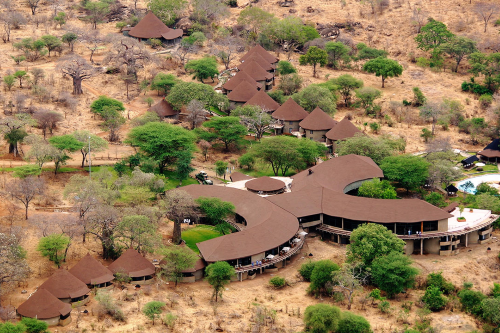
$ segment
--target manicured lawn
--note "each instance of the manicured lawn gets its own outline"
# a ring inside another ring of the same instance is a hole
[[[211,239],[221,236],[221,235],[218,231],[214,230],[213,226],[205,225],[198,225],[182,232],[182,238],[186,243],[188,247],[198,253],[199,253],[199,249],[197,248],[196,243],[202,242]]]
[[[175,178],[175,173],[172,171],[164,171],[164,175],[166,176],[165,183],[165,190],[168,190],[176,188],[179,184],[179,180]],[[199,184],[199,183],[196,179],[189,177],[188,178],[183,180],[182,182],[182,186],[185,186],[193,184]]]
[[[211,111],[223,117],[227,116],[227,114],[219,110],[218,108],[212,106],[210,107],[210,111]]]
[[[275,175],[271,166],[268,164],[257,161],[253,169],[251,170],[247,170],[246,168],[242,169],[240,169],[234,170],[244,174],[247,175],[254,177],[260,177],[265,176],[274,177]],[[291,170],[288,170],[286,174],[287,177],[294,176],[292,175],[296,174],[295,169]],[[281,177],[282,175],[280,171],[277,176]],[[228,178],[227,175],[226,178]]]

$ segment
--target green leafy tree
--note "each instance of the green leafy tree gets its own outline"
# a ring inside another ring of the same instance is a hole
[[[421,132],[420,137],[422,137],[426,143],[434,136],[432,132],[433,131],[428,130],[427,128],[423,128],[422,130],[422,134]]]
[[[440,194],[436,192],[432,192],[428,195],[424,196],[424,200],[429,203],[437,207],[443,208],[444,207],[447,205],[444,199],[443,195]]]
[[[179,81],[173,74],[157,73],[159,74],[156,74],[150,86],[152,90],[157,90],[158,94],[165,95],[167,95],[169,92]]]
[[[409,288],[413,287],[415,282],[415,278],[418,274],[418,270],[411,266],[412,262],[410,258],[398,251],[393,251],[386,255],[378,257],[372,262],[371,267],[372,280],[376,286],[387,293],[388,297],[392,298],[395,295],[400,293]]]
[[[212,79],[212,82],[214,82],[214,78],[219,74],[217,67],[217,62],[215,57],[203,57],[205,58],[195,60],[191,60],[185,65],[185,69],[189,72],[194,74],[193,79],[197,79],[203,83],[203,80],[210,78]]]
[[[493,53],[487,54],[479,52],[475,52],[468,56],[468,61],[471,68],[470,72],[476,76],[480,75],[484,75],[484,82],[486,86],[490,92],[497,90],[500,83],[499,74],[500,76],[500,53]],[[481,92],[482,95],[485,92]]]
[[[195,264],[198,259],[198,257],[192,250],[187,247],[181,246],[170,246],[162,249],[158,252],[165,258],[162,262],[160,276],[165,276],[169,280],[175,282],[175,287],[177,287],[177,283],[181,282],[183,276],[182,273],[183,271],[194,267]]]
[[[266,11],[258,7],[254,6],[248,6],[240,12],[239,16],[237,20],[238,24],[245,25],[249,27],[254,34],[256,34],[260,31],[271,21],[275,19],[273,14]]]
[[[341,156],[353,154],[370,157],[376,164],[380,165],[383,160],[387,157],[392,155],[394,151],[393,147],[385,140],[362,135],[358,135],[356,136],[337,143],[336,152]]]
[[[344,44],[340,42],[326,42],[324,48],[328,55],[328,62],[334,69],[338,69],[339,67],[339,62],[349,57],[349,52],[351,51],[350,47],[349,47]]]
[[[205,108],[214,107],[223,110],[227,109],[229,105],[229,101],[226,96],[215,92],[211,86],[200,83],[192,82],[181,82],[176,84],[172,87],[167,99],[167,100],[175,110],[179,110],[184,106],[188,105],[193,100],[197,100],[203,103]]]
[[[458,72],[458,68],[462,60],[467,56],[473,53],[478,51],[476,46],[476,42],[466,37],[458,36],[452,38],[440,47],[442,51],[446,53],[451,57],[455,59],[456,63],[454,70],[454,72]]]
[[[69,47],[71,52],[73,52],[74,46],[74,45],[78,39],[78,35],[76,33],[72,32],[68,32],[63,35],[61,39],[62,41],[63,42],[68,44],[68,48]]]
[[[434,50],[438,49],[442,44],[446,43],[451,40],[455,36],[447,28],[445,24],[439,21],[429,18],[429,22],[421,28],[420,33],[415,37],[415,41],[416,41],[419,48],[425,51]]]
[[[307,307],[304,313],[304,320],[305,328],[306,332],[315,333],[322,333],[337,332],[340,321],[342,317],[341,311],[338,307],[327,305],[329,304],[318,303],[320,304],[312,305]]]
[[[47,47],[49,58],[50,56],[51,51],[55,50],[61,47],[62,46],[62,42],[58,37],[51,35],[45,35],[41,37],[41,39],[45,44],[46,49]]]
[[[300,56],[299,61],[300,65],[312,65],[313,67],[313,77],[316,77],[316,67],[318,64],[322,67],[326,65],[328,60],[328,55],[326,51],[319,48],[315,46],[311,46],[308,50],[306,54]]]
[[[401,75],[403,71],[403,68],[397,61],[381,57],[370,60],[363,65],[363,70],[369,73],[374,73],[378,77],[380,76],[382,79],[382,87],[384,89],[385,79],[389,77],[397,77]]]
[[[167,165],[174,165],[182,154],[186,151],[194,151],[195,147],[195,134],[181,127],[163,123],[153,123],[155,122],[133,128],[129,133],[127,142],[134,146],[139,147],[141,151],[158,163],[161,174]]]
[[[359,187],[358,192],[358,196],[373,198],[388,199],[397,199],[397,194],[395,188],[391,185],[389,181],[385,180],[381,180],[378,178],[371,179],[373,180],[363,182],[361,186]]]
[[[246,153],[239,157],[238,162],[241,168],[246,167],[248,171],[249,170],[253,169],[253,167],[255,164],[255,157],[254,155],[250,153]]]
[[[311,273],[310,281],[311,281],[310,285],[308,289],[309,292],[317,295],[326,292],[327,284],[332,283],[332,272],[337,271],[341,268],[336,264],[330,260],[321,260],[315,263],[314,268]]]
[[[91,23],[93,29],[97,29],[97,24],[102,22],[106,16],[110,11],[109,4],[103,1],[87,1],[85,5],[86,10],[88,15],[87,14],[86,20]]]
[[[122,125],[125,124],[126,120],[121,114],[118,108],[114,106],[105,106],[100,114],[104,121],[102,126],[110,131],[109,138],[108,136],[110,142],[114,142],[118,141],[119,137],[117,132]]]
[[[426,291],[423,297],[422,296],[422,300],[430,310],[435,311],[439,311],[445,307],[447,303],[448,299],[444,296],[443,296],[442,292],[439,287],[435,286],[429,286],[431,287],[427,287]]]
[[[434,286],[434,287],[438,287],[440,291],[446,294],[450,294],[454,292],[455,290],[455,286],[450,282],[446,281],[446,279],[442,276],[442,272],[434,272],[436,273],[431,273],[427,275],[426,283],[427,287]]]
[[[312,272],[317,262],[318,261],[312,261],[310,260],[303,264],[302,264],[299,270],[299,273],[305,281],[309,281],[310,282]]]
[[[190,173],[195,170],[191,165],[191,162],[193,158],[192,152],[190,151],[186,151],[179,153],[179,155],[176,164],[176,176],[179,181],[179,186],[182,186],[182,182],[183,180],[188,178]]]
[[[148,9],[150,10],[161,20],[168,26],[173,25],[177,19],[179,15],[187,6],[188,2],[184,0],[150,0],[148,3]]]
[[[288,61],[281,60],[283,61],[279,61],[276,67],[276,71],[279,75],[283,75],[292,74],[297,72],[294,66]]]
[[[357,79],[352,76],[348,74],[344,74],[335,79],[332,80],[334,84],[339,87],[339,92],[343,98],[346,107],[349,107],[351,103],[350,103],[352,92],[356,89],[363,87],[363,82],[361,79]]]
[[[26,332],[29,333],[46,333],[48,328],[48,324],[44,321],[33,318],[24,317],[21,319],[21,323],[26,326]]]
[[[252,147],[252,153],[263,161],[271,165],[274,175],[277,176],[281,173],[282,177],[286,175],[288,171],[292,168],[300,169],[305,168],[305,164],[301,157],[299,150],[299,142],[295,138],[283,136],[277,136],[264,140],[260,145]]]
[[[399,253],[403,253],[405,242],[397,237],[392,231],[388,230],[384,225],[369,223],[360,226],[351,233],[347,254],[347,258],[349,262],[362,261],[366,267],[371,267],[374,260],[381,257],[386,256],[393,252]]]
[[[92,134],[86,130],[82,130],[80,131],[76,131],[72,133],[75,138],[83,144],[80,150],[82,157],[82,162],[81,166],[84,167],[88,154],[94,152],[92,153],[100,152],[106,149],[108,145],[107,141],[94,134]]]
[[[483,300],[488,297],[479,291],[476,291],[468,289],[462,289],[457,294],[460,299],[461,305],[462,303],[463,310],[474,315],[481,316],[483,310],[481,304]]]
[[[19,70],[14,73],[14,77],[18,79],[20,84],[20,88],[24,87],[22,85],[23,78],[24,79],[26,79],[28,76],[27,72],[22,70]]]
[[[158,244],[161,244],[161,237],[158,233],[158,229],[156,224],[152,222],[151,218],[145,215],[137,215],[128,215],[123,217],[114,230],[114,237],[116,242],[123,246],[123,248],[132,248],[141,253],[153,253]],[[150,189],[146,189],[149,190],[141,193],[151,193]],[[131,192],[124,192],[124,196]]]
[[[303,79],[299,74],[294,73],[290,74],[282,75],[279,82],[278,86],[278,90],[267,92],[271,97],[280,104],[282,104],[286,101],[284,95],[288,96],[298,92],[301,87],[303,83]]]
[[[232,203],[222,200],[218,198],[204,197],[200,197],[194,201],[199,204],[200,209],[204,214],[209,223],[213,224],[216,230],[223,234],[223,235],[231,232],[231,228],[227,220],[230,216],[234,216],[235,212],[235,207]]]
[[[50,261],[53,261],[59,268],[61,263],[65,258],[65,250],[70,240],[68,236],[61,234],[52,234],[47,236],[40,239],[37,249],[43,256],[48,257]]]
[[[63,165],[70,158],[66,153],[73,153],[77,151],[82,149],[84,144],[76,139],[73,135],[67,134],[69,135],[55,136],[50,138],[49,141],[51,145],[58,149],[55,155],[51,156],[55,164],[55,173],[56,175],[62,164]]]
[[[152,324],[154,325],[154,323],[155,319],[160,317],[166,304],[164,302],[156,301],[152,301],[145,304],[142,310],[143,314],[149,319],[152,320]]]
[[[24,38],[18,43],[13,44],[14,48],[21,50],[24,54],[27,60],[32,62],[37,60],[44,56],[48,52],[45,48],[45,43],[41,39],[35,40],[32,38]]]
[[[412,90],[414,94],[413,105],[416,106],[421,106],[425,104],[427,100],[426,98],[420,89],[421,88],[415,87],[414,86]]]
[[[390,156],[385,158],[380,165],[380,166],[383,171],[386,178],[397,183],[408,191],[423,185],[428,177],[429,163],[424,159],[420,157],[411,155],[400,155],[398,156]]]
[[[66,24],[66,14],[63,12],[58,12],[56,16],[55,15],[53,19],[56,23],[57,26],[58,24],[61,29],[63,25]]]
[[[231,116],[229,117],[214,117],[210,120],[204,123],[203,126],[211,132],[203,137],[202,138],[208,141],[215,141],[213,140],[221,141],[225,146],[225,151],[229,150],[229,146],[232,144],[237,144],[248,132],[245,126],[240,124],[240,118]]]
[[[386,58],[388,54],[388,52],[386,51],[368,47],[367,45],[363,43],[356,44],[357,52],[356,60],[373,59],[375,59],[379,57]]]
[[[223,292],[225,287],[230,281],[232,277],[236,274],[234,268],[225,261],[218,261],[207,266],[206,271],[205,269],[207,282],[214,288],[212,299],[215,297],[215,302],[217,302],[219,297],[222,297]]]
[[[381,97],[382,93],[380,90],[370,87],[363,87],[355,90],[356,97],[358,98],[358,102],[364,108],[367,115],[375,115],[375,109],[376,107],[374,103],[375,100]]]
[[[311,29],[307,27],[299,17],[290,16],[281,20],[275,19],[268,22],[264,26],[262,32],[259,37],[262,44],[264,38],[270,41],[271,47],[282,47],[286,46],[289,52],[293,51],[298,47],[302,46],[309,38],[314,37],[314,31],[311,35]]]
[[[223,161],[216,161],[215,164],[215,169],[216,175],[220,177],[223,176],[225,181],[226,172],[227,172],[228,163]]]
[[[104,112],[105,112],[106,108],[111,108],[116,110],[117,111],[124,111],[125,109],[123,103],[115,99],[102,95],[97,99],[93,101],[90,107],[92,112],[101,116],[103,116]]]
[[[331,115],[334,115],[336,111],[336,95],[328,90],[328,89],[315,84],[311,84],[297,93],[291,96],[296,102],[307,111],[310,112],[314,110],[317,106],[325,112]]]
[[[484,193],[475,196],[475,200],[474,200],[477,207],[477,208],[481,209],[490,210],[494,213],[498,213],[500,210],[500,199],[496,196],[492,195],[488,193]]]
[[[11,90],[14,85],[15,81],[15,77],[12,75],[7,75],[3,77],[3,81],[8,90],[11,91]]]
[[[346,311],[346,312],[342,313],[342,318],[339,322],[338,326],[338,330],[335,332],[342,333],[371,333],[372,331],[369,322],[362,316],[351,313]]]

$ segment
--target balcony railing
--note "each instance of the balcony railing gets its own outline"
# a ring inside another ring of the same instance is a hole
[[[298,252],[299,251],[300,251],[305,241],[305,236],[301,236],[303,237],[300,237],[300,242],[293,244],[297,244],[294,247],[290,248],[290,250],[282,255],[276,256],[273,258],[264,262],[260,265],[248,265],[236,268],[235,269],[236,273],[243,273],[262,268],[265,268],[271,266],[284,260],[292,256]]]

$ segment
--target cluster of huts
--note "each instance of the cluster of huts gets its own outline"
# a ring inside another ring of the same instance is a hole
[[[222,86],[222,91],[226,94],[233,108],[244,105],[254,105],[269,113],[276,121],[274,128],[276,134],[291,134],[324,143],[329,146],[340,140],[355,136],[360,130],[346,118],[338,122],[318,107],[310,113],[305,110],[290,97],[282,106],[266,93],[273,88],[275,79],[274,75],[278,59],[265,50],[262,46],[258,45],[251,49],[240,59],[241,63],[237,66],[238,72]]]
[[[112,286],[115,275],[120,273],[128,276],[133,284],[146,284],[152,280],[156,269],[153,264],[134,249],[127,249],[120,257],[107,267],[93,257],[89,253],[69,270],[63,268],[59,269],[41,285],[37,289],[28,299],[17,308],[17,314],[22,317],[34,318],[45,321],[49,326],[60,325],[65,326],[71,322],[70,314],[73,307],[84,305],[88,302],[91,289],[98,288],[106,288]]]

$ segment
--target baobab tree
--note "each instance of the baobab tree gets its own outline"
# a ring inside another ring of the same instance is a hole
[[[128,76],[133,76],[137,81],[137,70],[142,68],[153,59],[152,55],[146,50],[143,44],[132,38],[121,36],[113,36],[110,41],[113,46],[112,50],[104,60],[105,63],[112,63],[117,67],[125,67],[127,77]]]
[[[162,205],[166,212],[166,217],[174,222],[174,227],[172,239],[173,244],[178,245],[181,241],[181,224],[185,218],[190,218],[194,216],[197,212],[197,208],[198,206],[193,199],[187,192],[180,190],[172,190],[167,192],[166,193]]]
[[[73,95],[79,95],[83,93],[82,86],[82,82],[90,78],[96,74],[96,69],[83,58],[78,55],[70,55],[70,56],[63,58],[59,63],[57,67],[62,73],[71,77],[73,81]]]

